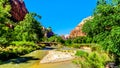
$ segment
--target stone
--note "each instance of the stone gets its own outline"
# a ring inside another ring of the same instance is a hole
[[[71,60],[75,58],[75,56],[74,58],[75,53],[66,52],[56,51],[52,50],[54,51],[49,51],[49,53],[39,62],[42,63],[52,63],[64,61]]]
[[[70,33],[69,38],[73,38],[81,36],[86,36],[86,34],[82,31],[82,27],[86,21],[92,19],[94,17],[90,16],[86,18],[81,21],[75,28],[76,29],[73,29]]]
[[[15,22],[22,21],[27,13],[28,13],[28,11],[23,0],[9,0],[10,2],[11,7],[11,11],[10,12],[12,16],[11,19]]]

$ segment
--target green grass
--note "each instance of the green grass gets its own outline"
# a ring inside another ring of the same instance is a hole
[[[73,62],[79,66],[81,68],[104,68],[104,67],[106,63],[106,62],[111,61],[113,61],[113,57],[108,54],[108,53],[103,50],[102,51],[102,47],[96,44],[81,44],[79,48],[82,47],[87,47],[91,48],[92,51],[91,52],[87,52],[83,50],[79,50],[76,52],[77,60],[76,58]]]
[[[12,58],[18,57],[22,55],[26,54],[38,49],[40,47],[34,46],[24,46],[26,45],[21,46],[17,46],[9,45],[11,46],[4,47],[0,47],[0,60],[4,61]]]

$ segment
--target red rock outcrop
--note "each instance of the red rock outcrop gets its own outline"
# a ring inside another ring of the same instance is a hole
[[[69,38],[73,38],[81,36],[86,36],[86,34],[82,32],[82,27],[86,21],[91,19],[94,18],[90,16],[84,19],[79,23],[77,27],[74,28],[76,29],[73,29],[70,33]]]
[[[16,22],[18,21],[22,21],[27,13],[28,13],[28,10],[26,8],[23,0],[9,0],[11,5],[11,12],[10,12],[12,16],[12,20]]]

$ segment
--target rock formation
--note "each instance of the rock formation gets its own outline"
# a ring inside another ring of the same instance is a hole
[[[10,2],[11,8],[11,12],[10,12],[12,16],[11,19],[15,22],[22,21],[27,13],[28,13],[28,10],[26,8],[23,0],[9,0]]]
[[[42,30],[43,34],[44,32],[44,37],[50,38],[50,37],[55,35],[51,28],[47,28],[43,27]]]
[[[74,27],[76,28],[72,30],[69,36],[69,38],[73,38],[81,36],[86,36],[86,34],[82,32],[82,27],[86,21],[91,19],[94,18],[90,16],[84,19],[79,23],[77,27]]]
[[[52,63],[56,62],[67,61],[75,58],[75,55],[76,51],[69,52],[71,51],[67,52],[65,52],[53,50],[51,51],[49,51],[47,55],[39,62],[42,63]]]

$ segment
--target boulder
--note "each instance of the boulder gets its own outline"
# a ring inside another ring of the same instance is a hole
[[[27,13],[28,13],[28,11],[23,0],[9,0],[10,2],[11,7],[11,11],[10,12],[12,16],[11,19],[15,22],[22,21]]]
[[[74,57],[75,53],[66,52],[56,51],[52,50],[54,51],[49,51],[49,53],[39,62],[42,63],[52,63],[64,61],[70,60],[76,58]]]

